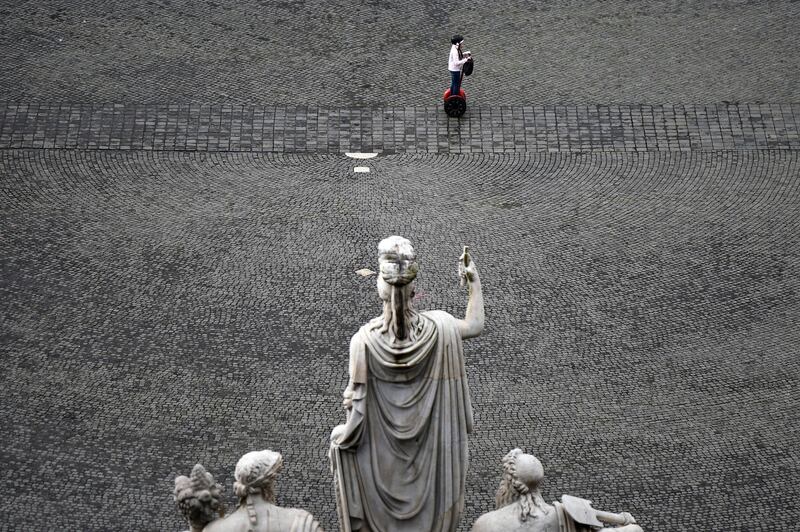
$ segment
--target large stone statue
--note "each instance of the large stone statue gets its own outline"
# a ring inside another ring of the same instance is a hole
[[[591,501],[567,495],[562,496],[562,500],[551,505],[545,502],[540,492],[540,485],[545,476],[541,462],[535,457],[524,453],[519,449],[513,449],[503,459],[504,474],[496,495],[496,510],[483,515],[477,519],[472,528],[473,532],[643,532],[632,516],[625,512],[618,514],[594,510],[591,506]],[[604,529],[604,523],[624,526]]]
[[[194,467],[190,477],[180,476],[175,479],[174,498],[179,509],[191,526],[191,532],[322,532],[320,526],[306,510],[281,508],[275,505],[274,480],[282,466],[282,458],[279,453],[268,450],[247,453],[236,464],[234,490],[239,499],[239,508],[227,517],[221,518],[224,512],[224,506],[221,499],[221,486],[215,483],[212,475],[199,464]]]
[[[350,345],[349,382],[344,393],[344,405],[347,411],[346,423],[335,428],[331,435],[331,466],[334,473],[341,530],[383,532],[435,532],[456,530],[464,504],[465,481],[468,460],[467,437],[473,423],[471,403],[465,372],[462,339],[480,335],[484,325],[483,299],[477,270],[465,248],[460,263],[460,274],[470,288],[465,319],[460,320],[443,311],[417,312],[413,306],[417,269],[416,254],[408,240],[394,235],[380,242],[378,247],[380,271],[377,280],[378,293],[383,303],[383,313],[362,327],[352,338]]]

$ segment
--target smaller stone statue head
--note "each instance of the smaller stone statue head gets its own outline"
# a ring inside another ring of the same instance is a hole
[[[250,452],[241,457],[236,466],[234,475],[235,477],[234,490],[241,503],[245,503],[249,496],[256,495],[271,503],[275,503],[274,481],[283,464],[283,459],[280,453],[268,450]]]
[[[221,496],[222,486],[214,482],[214,477],[201,465],[197,463],[192,470],[190,477],[178,476],[175,480],[174,499],[179,510],[191,525],[193,530],[201,530],[209,523],[224,514],[224,503]]]
[[[548,514],[553,508],[544,501],[540,491],[540,485],[544,478],[544,471],[541,463],[534,455],[525,454],[519,449],[513,449],[503,459],[503,476],[495,498],[497,510],[514,503],[518,503],[520,512],[519,519],[523,522],[530,518],[535,518],[539,516]]]

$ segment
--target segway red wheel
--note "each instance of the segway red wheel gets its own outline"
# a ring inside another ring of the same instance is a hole
[[[463,116],[466,110],[466,95],[463,89],[459,89],[459,95],[455,96],[450,96],[450,89],[447,89],[444,94],[444,110],[448,116],[457,118]]]

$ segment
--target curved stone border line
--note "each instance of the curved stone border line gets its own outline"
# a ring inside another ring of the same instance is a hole
[[[448,118],[440,107],[371,108],[336,108],[289,106],[104,104],[100,105],[74,104],[0,103],[0,149],[21,148],[104,149],[176,151],[226,151],[339,153],[343,152],[420,153],[642,151],[800,150],[800,104],[637,105],[573,105],[470,107],[462,119]]]

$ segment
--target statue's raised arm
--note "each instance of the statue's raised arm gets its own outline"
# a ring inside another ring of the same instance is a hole
[[[475,263],[472,259],[467,246],[464,246],[463,252],[459,260],[459,274],[463,285],[466,281],[468,288],[468,302],[464,320],[458,320],[458,326],[462,339],[475,337],[480,335],[483,331],[485,318],[484,305],[480,278]]]

